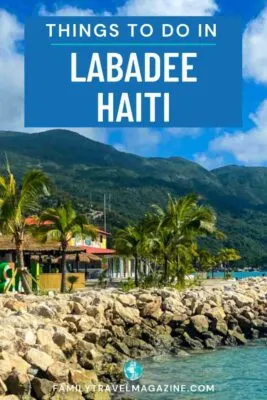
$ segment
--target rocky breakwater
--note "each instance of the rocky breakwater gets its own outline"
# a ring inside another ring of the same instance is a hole
[[[267,278],[253,278],[230,285],[226,285],[219,288],[196,288],[179,292],[173,289],[134,290],[126,294],[116,290],[91,291],[63,295],[50,293],[50,296],[26,296],[18,294],[0,295],[0,398],[13,399],[83,399],[105,400],[110,398],[110,393],[94,392],[92,388],[98,385],[121,381],[123,361],[131,358],[136,359],[155,355],[164,352],[169,352],[179,357],[189,350],[215,349],[220,346],[244,345],[246,340],[267,336]],[[61,390],[64,384],[74,385],[79,391],[65,392]]]

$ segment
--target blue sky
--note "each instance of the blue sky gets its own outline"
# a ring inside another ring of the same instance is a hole
[[[236,15],[242,17],[244,33],[244,67],[243,112],[244,126],[239,129],[225,129],[191,130],[159,130],[148,129],[136,130],[132,129],[116,130],[78,130],[83,134],[98,140],[114,145],[119,149],[136,153],[141,155],[166,157],[173,156],[181,156],[202,163],[207,169],[231,163],[250,165],[267,165],[267,28],[267,0],[195,0],[193,7],[191,0],[74,0],[56,1],[46,0],[38,2],[31,0],[0,0],[0,129],[25,130],[23,124],[23,78],[15,76],[17,70],[23,76],[23,56],[18,49],[18,44],[23,41],[23,27],[26,16],[55,14],[60,15],[74,15],[78,13],[85,15],[107,12],[123,15],[142,15],[150,11],[152,1],[155,15],[167,15],[166,10],[173,15],[205,15]],[[10,71],[13,67],[14,71],[11,80]],[[5,96],[1,101],[1,89]]]

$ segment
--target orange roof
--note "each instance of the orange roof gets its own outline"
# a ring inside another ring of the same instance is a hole
[[[28,225],[34,225],[38,224],[38,217],[32,216],[25,218],[25,223]],[[105,235],[109,235],[111,234],[103,230],[101,230],[97,228],[97,232],[98,232]],[[46,225],[50,225],[54,222],[50,221],[45,221],[41,224]]]
[[[107,249],[92,247],[86,246],[82,246],[86,251],[86,253],[90,254],[109,255],[114,254],[117,252],[113,249]]]
[[[103,234],[106,235],[110,235],[110,233],[103,230],[97,229],[98,232]]]
[[[38,224],[39,220],[38,221],[38,217],[36,217],[30,216],[25,219],[25,223],[28,225],[34,225]],[[46,225],[51,225],[52,223],[52,221],[45,221],[41,224]]]

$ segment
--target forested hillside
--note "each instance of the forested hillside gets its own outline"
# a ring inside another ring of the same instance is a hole
[[[13,168],[20,177],[27,168],[39,167],[45,170],[51,177],[56,186],[60,196],[71,196],[77,207],[84,212],[89,212],[91,208],[103,211],[103,196],[106,192],[108,215],[108,229],[114,231],[115,229],[139,218],[155,203],[163,204],[166,200],[168,193],[179,196],[191,192],[197,192],[203,197],[203,201],[215,208],[218,214],[219,225],[229,237],[223,245],[236,247],[242,254],[242,265],[247,266],[262,264],[267,256],[267,168],[258,168],[227,166],[210,172],[197,164],[178,157],[166,159],[158,158],[145,158],[118,151],[112,147],[91,140],[71,131],[63,130],[53,130],[30,135],[18,132],[0,132],[0,147],[2,155],[2,165],[5,161],[4,153],[6,153]],[[97,222],[103,224],[101,217]],[[208,243],[213,248],[213,242]]]

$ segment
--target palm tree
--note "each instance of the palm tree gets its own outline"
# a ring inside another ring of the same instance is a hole
[[[67,274],[66,256],[67,250],[70,243],[76,236],[83,237],[89,234],[93,239],[96,234],[96,228],[88,223],[87,218],[83,215],[78,215],[70,202],[68,202],[56,208],[49,208],[41,213],[39,220],[39,224],[34,234],[43,242],[50,240],[59,242],[61,245],[61,271],[62,275],[61,282],[61,292],[66,292],[66,272]]]
[[[237,261],[241,259],[241,257],[239,253],[236,249],[230,248],[224,248],[220,250],[219,250],[216,256],[217,262],[222,264],[224,269],[224,277],[226,277],[226,267],[229,267],[230,262]]]
[[[135,263],[135,282],[136,288],[139,284],[139,279],[138,274],[139,270],[140,258],[144,250],[144,243],[145,239],[144,232],[141,225],[135,226],[130,225],[124,229],[118,231],[115,237],[115,249],[121,254],[127,256],[134,257]]]
[[[26,222],[26,217],[39,211],[40,207],[40,199],[42,195],[48,195],[48,179],[42,171],[38,170],[31,170],[24,175],[21,185],[18,185],[8,163],[6,167],[7,176],[0,176],[0,229],[1,233],[11,235],[16,247],[16,258],[17,270],[20,276],[23,289],[26,294],[30,294],[32,291],[27,278],[27,271],[24,264],[23,247],[26,233],[28,229]]]
[[[175,261],[178,271],[182,255],[185,260],[185,252],[186,247],[191,252],[191,246],[199,237],[209,235],[215,235],[220,238],[223,234],[216,229],[216,215],[213,210],[209,207],[199,204],[199,197],[193,193],[175,200],[170,195],[165,210],[158,206],[154,205],[154,228],[151,222],[153,218],[149,216],[150,225],[154,231],[156,237],[154,241],[159,243],[159,249],[162,253],[164,258],[164,279],[166,283],[169,279],[168,272],[168,265],[171,259],[175,256]],[[172,265],[174,264],[172,259]]]

